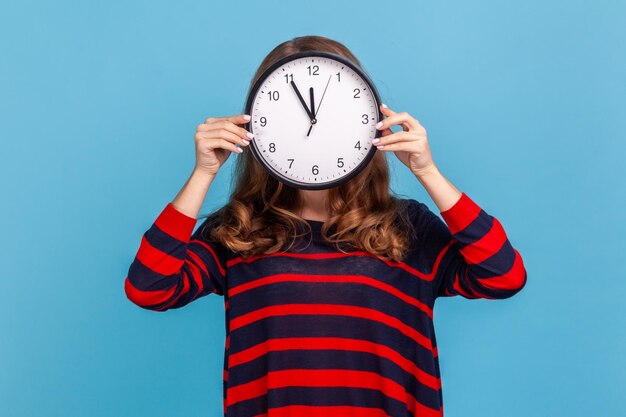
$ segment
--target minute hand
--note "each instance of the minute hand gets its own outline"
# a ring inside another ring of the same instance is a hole
[[[296,85],[294,81],[291,81],[291,84],[297,95],[301,103],[308,115],[311,120],[312,121],[315,117],[312,112],[308,107],[305,102]]]
[[[330,75],[328,80],[321,98],[319,104],[318,102],[317,110],[315,110],[314,115],[314,117],[316,117],[318,113],[325,94],[331,78],[333,76],[331,75]]]

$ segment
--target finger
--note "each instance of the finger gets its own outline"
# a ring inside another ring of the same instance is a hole
[[[377,149],[381,151],[405,151],[411,153],[416,153],[413,146],[408,142],[398,142],[392,144],[377,146]]]
[[[236,125],[230,121],[223,119],[221,119],[214,122],[207,124],[202,124],[198,126],[197,131],[209,131],[213,130],[224,129],[236,134],[242,138],[249,140],[255,136],[252,133],[245,129]]]
[[[214,140],[218,141],[219,148],[231,151],[232,152],[239,154],[243,152],[243,148],[240,147],[240,145],[235,144],[227,140],[223,139],[216,139]],[[212,148],[215,149],[215,147]]]
[[[388,117],[380,121],[375,127],[380,130],[385,129],[397,124],[402,126],[404,130],[417,130],[421,126],[419,122],[409,114],[406,112],[402,112],[398,113],[391,111],[387,108],[383,113],[387,113],[390,115]]]
[[[227,130],[217,129],[203,132],[199,132],[195,135],[197,139],[225,139],[233,143],[237,144],[241,144],[246,146],[250,143],[243,142],[248,140],[242,138],[236,134]]]
[[[381,112],[385,117],[393,116],[392,115],[396,114],[396,112],[389,108],[386,104],[382,103],[381,104],[380,106]],[[384,130],[390,130],[388,128]],[[384,120],[386,119],[381,119]]]
[[[386,116],[390,116],[396,113],[385,104],[383,103],[380,104],[381,113]]]
[[[245,124],[249,122],[251,118],[250,117],[249,115],[245,114],[239,114],[235,115],[222,117],[211,117],[207,119],[206,119],[205,123],[212,123],[221,120],[226,120],[231,122],[237,125]]]
[[[413,132],[399,131],[387,136],[379,138],[378,142],[372,144],[376,146],[386,145],[394,143],[415,141],[419,139],[419,134]]]
[[[389,128],[394,125],[401,125],[405,131],[410,130],[417,130],[420,126],[419,122],[406,112],[401,112],[393,114],[379,122],[376,126],[378,130]]]

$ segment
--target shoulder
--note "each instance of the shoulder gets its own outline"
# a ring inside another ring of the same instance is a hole
[[[398,201],[398,209],[405,212],[410,219],[413,224],[417,224],[422,220],[429,220],[434,214],[425,203],[424,203],[412,198],[399,198]]]
[[[420,237],[424,235],[429,227],[432,226],[433,222],[439,219],[437,215],[424,203],[413,198],[403,198],[398,200],[398,207],[399,213],[398,220],[400,223],[401,227],[408,227],[414,230],[415,237]]]
[[[221,222],[223,214],[223,208],[222,208],[207,214],[203,215],[199,217],[200,223],[193,236],[197,239],[210,244],[218,246],[221,246],[221,243],[212,236],[212,232]]]

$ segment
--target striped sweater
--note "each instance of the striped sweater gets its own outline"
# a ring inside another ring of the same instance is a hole
[[[519,253],[510,243],[500,222],[463,193],[451,208],[440,213],[443,221],[424,204],[412,199],[404,199],[417,233],[403,262],[389,261],[363,251],[340,252],[321,238],[322,221],[307,220],[313,229],[304,246],[273,254],[243,258],[201,235],[201,226],[193,233],[197,220],[182,213],[169,202],[142,238],[138,251],[125,279],[125,291],[129,300],[142,308],[158,311],[182,307],[199,298],[213,293],[224,297],[226,331],[223,388],[224,415],[228,417],[283,416],[372,417],[443,416],[442,388],[433,319],[434,302],[438,297],[453,296],[494,299],[508,298],[522,289],[526,282],[526,271]]]

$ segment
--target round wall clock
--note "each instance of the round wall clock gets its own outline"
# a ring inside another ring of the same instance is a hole
[[[369,163],[377,149],[370,142],[382,133],[374,127],[382,118],[379,95],[369,77],[352,61],[340,55],[324,51],[303,51],[278,60],[260,76],[248,95],[245,113],[251,115],[251,119],[244,127],[255,135],[249,146],[255,158],[276,179],[295,188],[306,189],[322,189],[335,187],[347,181],[356,175]]]

